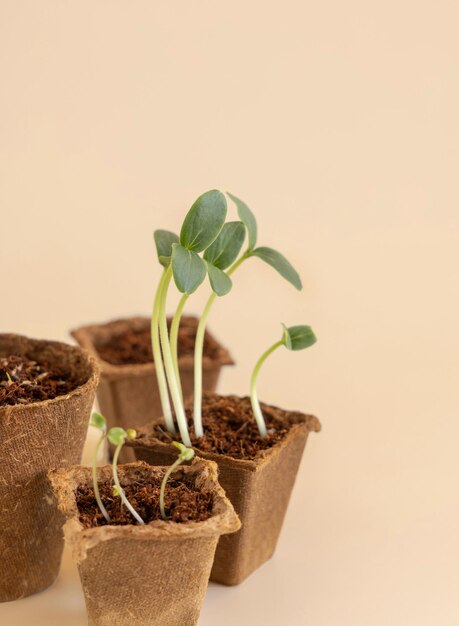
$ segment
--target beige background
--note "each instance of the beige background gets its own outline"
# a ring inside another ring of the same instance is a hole
[[[311,436],[276,557],[239,588],[210,587],[199,626],[261,625],[340,626],[455,626],[459,625],[458,452],[459,297],[458,120],[459,4],[453,0],[326,1],[322,2],[200,2],[1,0],[0,202],[1,329],[52,338],[66,338],[68,329],[76,324],[149,311],[159,270],[154,257],[152,229],[175,228],[197,194],[214,186],[244,197],[259,217],[261,243],[281,248],[300,270],[306,287],[300,295],[255,259],[237,273],[233,292],[216,306],[209,325],[232,350],[239,366],[225,373],[221,390],[246,393],[250,371],[259,352],[279,335],[280,323],[311,323],[320,337],[317,346],[302,354],[278,353],[267,366],[260,380],[260,396],[267,401],[316,413],[323,422],[323,433]],[[0,607],[1,625],[83,626],[85,614],[77,576],[67,556],[58,585],[39,596]],[[199,312],[207,295],[205,288],[190,301],[190,310]]]

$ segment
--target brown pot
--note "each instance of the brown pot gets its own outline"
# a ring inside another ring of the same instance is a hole
[[[72,335],[78,343],[99,360],[102,371],[101,380],[97,393],[97,397],[100,409],[107,420],[108,426],[121,426],[125,428],[140,426],[162,415],[162,410],[153,362],[141,364],[114,365],[102,360],[96,349],[110,338],[128,329],[141,330],[149,327],[151,319],[143,317],[134,317],[101,324],[85,326],[72,331]],[[229,352],[215,340],[211,334],[206,332],[206,340],[213,346],[216,357],[212,359],[204,355],[203,360],[203,391],[215,392],[222,366],[234,364]],[[183,394],[186,399],[193,394],[194,366],[194,355],[179,356],[179,365]],[[123,462],[134,461],[135,457],[132,451],[124,448],[120,457]],[[197,325],[197,318],[183,316],[181,325]]]
[[[190,522],[183,524],[159,520],[146,525],[104,526],[84,529],[80,522],[75,496],[77,485],[92,485],[91,468],[78,467],[50,472],[50,478],[60,509],[67,518],[64,528],[65,538],[77,563],[84,592],[90,626],[192,626],[197,623],[209,576],[219,535],[239,530],[240,524],[232,506],[217,481],[217,469],[216,464],[196,458],[192,465],[180,468],[177,472],[194,475],[197,486],[210,490],[213,495],[213,515],[206,522]],[[162,476],[165,468],[154,467],[138,462],[118,467],[122,485],[146,474]],[[98,468],[99,478],[103,480],[111,476],[111,466]]]
[[[60,530],[62,522],[61,516],[55,508],[49,506],[50,490],[46,475],[50,469],[67,466],[80,462],[90,414],[99,377],[99,369],[96,361],[80,348],[52,341],[40,341],[13,334],[0,334],[0,356],[24,355],[36,361],[47,360],[50,364],[57,363],[82,381],[80,386],[70,393],[51,400],[0,407],[0,552],[4,566],[0,578],[0,601],[9,601],[30,595],[51,585],[58,573],[63,546]]]
[[[320,430],[320,424],[316,417],[297,412],[290,412],[269,406],[276,419],[293,424],[286,437],[272,448],[262,452],[255,460],[243,460],[224,455],[203,452],[195,448],[200,457],[215,461],[219,469],[219,481],[233,505],[242,523],[242,529],[233,535],[222,537],[218,545],[211,574],[212,581],[228,585],[235,585],[240,583],[273,555],[282,526],[290,497],[309,432]],[[153,464],[169,464],[174,458],[173,448],[168,444],[162,442],[153,435],[158,419],[139,430],[138,438],[127,444],[133,447],[137,458]]]

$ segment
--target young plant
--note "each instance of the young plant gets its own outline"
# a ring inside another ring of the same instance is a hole
[[[240,265],[249,258],[257,257],[270,265],[284,278],[298,290],[302,290],[302,283],[298,273],[284,256],[273,248],[265,247],[256,247],[258,232],[256,218],[247,205],[237,197],[227,192],[228,197],[235,203],[240,220],[246,229],[248,238],[248,247],[242,256],[236,260],[243,242],[234,233],[232,241],[226,241],[221,233],[220,237],[204,253],[204,260],[217,266],[220,270],[228,268],[225,274],[221,272],[229,281],[229,288],[231,288],[231,279],[229,278]],[[217,290],[219,286],[211,280],[211,284],[213,291],[206,304],[198,326],[195,345],[194,380],[194,424],[196,436],[200,438],[203,434],[202,421],[202,361],[205,332],[208,316],[217,295],[225,295]],[[232,254],[237,248],[237,251],[233,258]],[[222,261],[226,264],[223,268],[221,265]]]
[[[168,385],[181,438],[186,446],[191,447],[180,382],[177,355],[177,336],[181,313],[187,296],[194,292],[204,280],[207,272],[206,264],[199,254],[207,248],[216,238],[224,225],[227,209],[226,199],[222,193],[216,190],[212,190],[200,196],[191,207],[184,220],[179,237],[168,231],[156,231],[155,236],[158,258],[164,269],[163,274],[160,280],[154,303],[151,328],[152,344],[155,365],[161,363],[157,369],[161,400],[167,428],[171,432],[176,432],[170,408],[167,387]],[[166,311],[167,293],[172,276],[177,287],[183,296],[172,323],[173,350],[168,333]],[[162,358],[165,364],[162,370]]]
[[[128,500],[122,487],[119,481],[117,467],[119,455],[126,439],[135,439],[136,435],[136,431],[132,429],[125,430],[120,427],[112,427],[107,434],[107,438],[112,445],[116,446],[112,464],[113,479],[116,487],[114,493],[120,497],[122,502],[127,508],[135,519],[142,525],[146,524]]]
[[[311,347],[317,340],[315,334],[309,326],[300,325],[287,328],[284,324],[284,331],[281,339],[276,342],[264,352],[256,364],[251,377],[250,392],[252,408],[261,437],[266,437],[267,433],[267,429],[258,398],[256,387],[257,379],[261,368],[268,356],[281,346],[285,346],[288,350],[296,351]]]
[[[160,509],[161,515],[164,520],[167,520],[168,518],[165,511],[165,491],[167,482],[170,476],[175,469],[184,462],[192,460],[195,455],[193,448],[188,448],[181,443],[175,441],[171,443],[180,451],[179,455],[175,462],[169,467],[165,473],[161,484],[160,493]]]
[[[93,487],[95,498],[99,508],[107,522],[110,523],[110,517],[106,509],[101,500],[99,490],[97,478],[97,461],[100,449],[106,438],[106,421],[104,417],[98,413],[93,412],[91,416],[90,425],[100,431],[101,435],[95,449],[93,457],[92,470]]]

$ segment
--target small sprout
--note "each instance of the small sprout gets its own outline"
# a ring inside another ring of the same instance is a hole
[[[99,491],[97,477],[97,461],[100,449],[106,438],[106,420],[101,414],[94,412],[91,416],[90,425],[101,431],[101,436],[97,444],[94,452],[92,468],[92,472],[93,486],[95,498],[101,512],[108,523],[110,523],[110,517],[105,507],[102,502]]]
[[[115,484],[112,488],[112,492],[113,496],[117,497],[120,496],[120,493],[118,488]]]
[[[128,429],[127,431],[120,427],[113,427],[108,431],[107,436],[108,439],[116,448],[113,458],[112,466],[113,478],[121,501],[128,509],[132,515],[142,526],[146,524],[128,500],[122,487],[119,481],[117,466],[120,453],[126,439],[133,439],[136,435],[136,431],[132,429]]]
[[[96,412],[93,412],[91,416],[90,423],[91,426],[96,428],[102,432],[106,432],[106,421],[104,417],[100,414]]]
[[[313,345],[317,340],[315,335],[310,326],[297,326],[287,327],[283,324],[283,334],[282,338],[265,351],[257,362],[253,371],[251,379],[251,392],[250,392],[252,408],[261,437],[265,437],[268,433],[258,398],[256,387],[257,378],[261,367],[269,355],[281,346],[285,346],[288,350],[296,351],[304,349]]]
[[[5,371],[6,375],[9,385],[13,384],[13,381],[8,371],[6,369]]]
[[[180,452],[178,457],[165,473],[161,484],[160,493],[160,509],[161,515],[164,520],[167,520],[168,518],[165,511],[165,490],[167,482],[171,474],[178,466],[184,462],[189,461],[193,459],[195,455],[195,451],[191,448],[186,447],[181,443],[173,440],[172,445],[177,448]]]

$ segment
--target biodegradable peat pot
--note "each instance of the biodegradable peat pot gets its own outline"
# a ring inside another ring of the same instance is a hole
[[[233,505],[242,523],[242,529],[235,534],[222,537],[218,545],[210,580],[228,585],[237,585],[271,557],[275,550],[309,431],[320,431],[320,424],[316,417],[298,412],[290,412],[272,406],[261,404],[264,414],[270,416],[274,423],[291,425],[285,437],[271,448],[260,452],[252,459],[243,459],[201,450],[196,445],[195,450],[200,457],[215,461],[219,469],[219,481]],[[136,439],[127,444],[135,449],[137,459],[156,464],[169,464],[174,458],[173,448],[156,437],[156,426],[162,422],[158,419],[140,429]],[[206,397],[203,403],[204,432],[206,430]],[[213,395],[207,397],[216,399],[225,397]],[[250,403],[248,398],[237,400]]]
[[[177,523],[170,521],[157,520],[145,525],[108,525],[85,529],[80,521],[75,494],[77,486],[92,486],[91,468],[77,467],[50,472],[49,477],[60,508],[67,518],[64,528],[65,538],[77,563],[85,596],[89,626],[194,626],[197,622],[207,585],[217,543],[220,535],[238,530],[240,523],[231,504],[217,481],[217,469],[216,464],[196,458],[192,465],[180,468],[173,474],[194,477],[196,488],[209,490],[212,495],[212,516],[204,522]],[[162,476],[166,468],[154,467],[138,462],[119,466],[120,483],[125,487],[147,477]],[[111,467],[98,468],[98,480],[107,480],[111,475]]]
[[[128,428],[145,424],[162,414],[161,405],[153,361],[140,363],[114,364],[102,358],[100,352],[113,338],[125,336],[128,332],[138,336],[149,334],[151,319],[143,317],[134,317],[100,324],[85,326],[75,330],[71,333],[78,343],[99,360],[102,371],[101,380],[97,393],[97,397],[100,409],[107,421],[108,427],[117,426]],[[183,316],[179,333],[179,365],[184,398],[193,395],[194,365],[193,346],[198,321],[195,317]],[[206,331],[203,361],[203,391],[215,392],[222,366],[235,364],[229,353],[211,334]],[[124,462],[136,459],[131,450],[123,449],[120,457]],[[189,350],[187,354],[180,355],[186,338]]]
[[[49,505],[50,493],[47,472],[52,468],[68,466],[80,462],[99,375],[97,362],[80,348],[56,342],[36,340],[13,334],[0,334],[0,358],[14,356],[23,357],[58,368],[78,385],[73,391],[50,399],[26,404],[4,405],[0,407],[0,553],[4,565],[0,579],[0,601],[8,601],[24,597],[48,587],[57,578],[63,546],[60,530],[62,519],[57,510]]]

